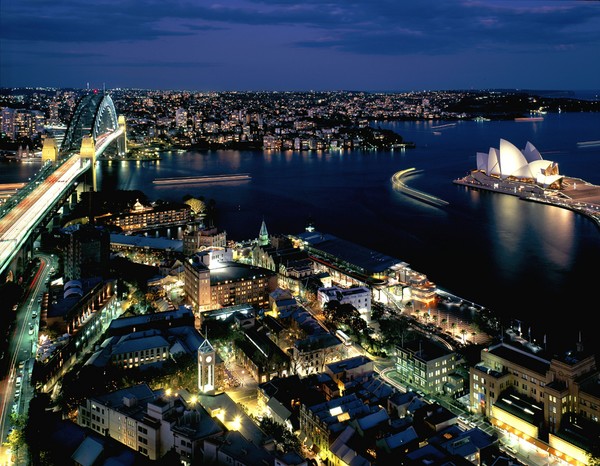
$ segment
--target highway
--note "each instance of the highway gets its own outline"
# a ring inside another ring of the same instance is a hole
[[[83,159],[76,153],[62,164],[43,181],[35,181],[36,185],[28,196],[23,199],[0,219],[0,274],[7,267],[29,234],[36,226],[39,221],[62,195],[70,188],[79,175],[89,168],[91,162],[87,159]]]
[[[30,232],[34,229],[39,221],[65,192],[69,190],[75,180],[90,167],[92,161],[88,158],[83,158],[77,153],[58,163],[54,171],[50,165],[44,165],[40,171],[40,175],[11,197],[15,204],[0,217],[0,273],[3,273],[20,248]],[[97,136],[95,142],[95,150],[96,156],[100,156],[109,145],[122,135],[124,131],[120,128]]]

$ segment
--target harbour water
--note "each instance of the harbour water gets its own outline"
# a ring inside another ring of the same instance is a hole
[[[218,214],[216,226],[227,231],[228,238],[241,240],[257,237],[263,218],[271,234],[299,233],[310,219],[318,229],[398,258],[429,277],[440,288],[491,309],[506,323],[518,318],[526,336],[560,350],[573,347],[579,337],[587,347],[599,352],[598,329],[592,325],[600,308],[595,292],[600,274],[600,228],[588,218],[564,209],[520,200],[516,197],[472,190],[452,183],[476,166],[476,152],[487,152],[504,138],[522,149],[529,140],[547,159],[557,162],[561,173],[600,185],[600,146],[577,143],[600,140],[600,113],[546,114],[542,121],[384,122],[373,124],[392,129],[418,146],[404,151],[376,152],[344,151],[339,152],[201,151],[163,153],[159,162],[100,163],[97,183],[100,189],[142,190],[152,199],[179,201],[187,194],[216,200]],[[176,185],[153,184],[154,179],[247,173],[248,180]],[[401,179],[406,186],[444,201],[436,204],[406,194],[394,187],[391,178],[396,172],[413,168],[412,174]],[[26,180],[28,167],[6,164],[1,166],[0,183]]]

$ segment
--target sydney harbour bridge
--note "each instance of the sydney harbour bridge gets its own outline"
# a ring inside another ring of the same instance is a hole
[[[117,157],[124,157],[127,152],[126,124],[124,116],[117,114],[112,99],[107,93],[88,92],[80,98],[70,119],[62,142],[59,144],[54,137],[45,137],[42,150],[42,169],[27,184],[8,199],[0,208],[0,281],[13,280],[21,274],[27,261],[32,258],[35,240],[65,202],[77,202],[77,187],[85,174],[91,174],[91,182],[85,183],[84,189],[96,190],[96,172],[97,160],[110,147],[116,147]]]

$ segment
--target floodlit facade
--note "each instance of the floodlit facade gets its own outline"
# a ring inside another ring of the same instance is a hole
[[[506,343],[500,343],[481,350],[481,361],[470,369],[470,411],[485,415],[497,429],[507,432],[521,441],[531,443],[546,450],[551,455],[571,464],[588,464],[587,454],[597,440],[599,425],[598,408],[600,404],[600,373],[597,368],[595,354],[584,352],[579,342],[577,351],[569,351],[563,355],[555,355],[549,360]]]
[[[549,186],[561,179],[563,177],[559,173],[557,163],[543,159],[540,153],[532,143],[528,142],[523,150],[519,150],[516,146],[504,139],[500,139],[500,144],[499,148],[490,148],[488,153],[478,152],[476,156],[477,160],[477,169],[489,176],[497,177],[503,180],[509,178],[526,181],[530,181],[538,183],[544,186]]]
[[[449,381],[449,375],[455,371],[459,357],[457,353],[450,351],[445,347],[432,342],[426,339],[422,339],[409,342],[403,346],[396,346],[397,353],[396,368],[402,379],[407,381],[411,385],[428,393],[445,393],[447,384]]]

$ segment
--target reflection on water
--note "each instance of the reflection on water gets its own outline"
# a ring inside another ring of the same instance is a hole
[[[383,124],[418,145],[416,149],[392,152],[279,152],[215,151],[162,154],[161,162],[99,164],[98,185],[102,189],[143,190],[151,200],[161,199],[179,201],[187,194],[216,200],[218,212],[217,226],[227,232],[228,238],[240,240],[257,237],[263,218],[271,234],[288,234],[302,231],[310,217],[318,229],[382,252],[409,263],[413,269],[424,273],[441,288],[492,309],[502,316],[533,322],[532,333],[542,332],[542,327],[555,325],[561,339],[570,344],[581,330],[587,340],[584,314],[572,311],[590,309],[589,291],[597,288],[596,275],[589,273],[600,264],[600,230],[590,221],[567,210],[520,200],[516,197],[472,190],[451,182],[475,167],[475,153],[497,146],[501,137],[521,148],[530,140],[541,152],[552,151],[550,159],[559,163],[561,173],[586,179],[600,185],[600,147],[578,151],[576,141],[598,140],[593,128],[600,127],[600,114],[573,114],[566,118],[564,114],[547,116],[535,124],[508,122],[462,122],[442,128],[439,136],[432,135],[432,122],[402,122]],[[250,173],[251,181],[160,187],[151,182],[156,178],[224,174]],[[408,187],[448,201],[449,205],[442,207],[430,205],[395,192],[390,181],[393,174],[409,168],[422,170],[421,175],[404,179]],[[565,312],[569,317],[554,325],[547,315]]]

